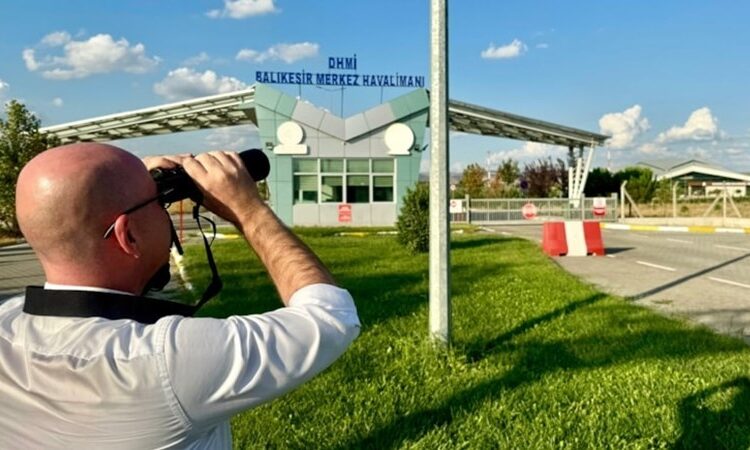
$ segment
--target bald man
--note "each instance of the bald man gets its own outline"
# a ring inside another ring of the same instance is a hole
[[[233,415],[284,394],[326,368],[342,354],[359,333],[359,321],[350,294],[335,286],[332,276],[315,255],[281,223],[260,198],[254,183],[235,152],[211,152],[192,157],[156,157],[141,161],[128,152],[109,145],[84,143],[50,149],[33,159],[20,173],[16,190],[17,216],[22,232],[38,256],[47,278],[44,289],[28,288],[26,296],[15,297],[0,305],[0,448],[232,448],[228,419]],[[142,296],[150,287],[161,285],[172,241],[170,221],[147,169],[182,165],[204,194],[204,206],[235,225],[264,263],[285,307],[260,315],[234,316],[223,320],[166,315],[146,324],[137,317],[107,317],[110,305],[149,304]],[[32,299],[47,302],[53,312],[31,308]],[[81,298],[90,303],[82,310],[76,309]]]

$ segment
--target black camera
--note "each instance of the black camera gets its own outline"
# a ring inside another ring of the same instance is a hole
[[[159,168],[151,170],[150,173],[156,183],[161,202],[165,204],[172,203],[188,198],[199,204],[202,202],[203,196],[200,190],[180,165],[172,169],[163,169]],[[245,167],[255,182],[265,179],[268,175],[270,170],[270,164],[268,159],[261,149],[251,149],[240,152],[239,155]]]

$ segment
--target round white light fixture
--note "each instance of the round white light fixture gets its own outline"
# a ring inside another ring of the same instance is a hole
[[[415,141],[415,137],[410,127],[402,123],[395,123],[388,127],[384,137],[385,143],[389,150],[389,154],[400,155],[406,155],[410,154],[410,150],[413,146]]]
[[[302,143],[304,136],[304,131],[300,125],[292,121],[287,121],[280,125],[277,130],[277,138],[282,145],[296,145]]]

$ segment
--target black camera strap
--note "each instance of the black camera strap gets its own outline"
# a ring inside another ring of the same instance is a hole
[[[152,324],[162,317],[173,315],[190,317],[197,311],[198,307],[174,302],[123,294],[89,291],[67,290],[47,290],[40,286],[27,286],[23,311],[29,314],[45,316],[74,317],[100,317],[112,320],[125,319],[131,319],[146,324]]]
[[[203,239],[207,260],[212,276],[211,282],[202,295],[201,299],[195,306],[196,311],[204,305],[209,300],[219,293],[223,287],[223,284],[219,275],[213,256],[211,249],[211,245],[206,236],[201,223],[201,217],[199,213],[200,206],[197,202],[193,208],[193,217],[197,223]],[[215,236],[216,226],[214,222],[206,218],[203,218],[211,224]]]

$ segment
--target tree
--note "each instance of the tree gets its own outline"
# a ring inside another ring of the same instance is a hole
[[[607,168],[595,168],[588,175],[587,181],[584,192],[587,197],[610,196],[613,193],[619,193],[619,186],[618,179]]]
[[[618,181],[618,185],[627,180],[626,190],[636,203],[643,203],[650,202],[653,197],[656,187],[656,183],[651,169],[640,167],[627,167],[616,173],[616,177]]]
[[[40,120],[23,105],[15,100],[12,100],[5,105],[6,119],[0,118],[0,230],[15,236],[20,236],[20,231],[15,213],[15,189],[18,176],[22,168],[34,157],[48,148],[57,145],[59,141],[55,136],[49,136],[39,133]]]
[[[509,158],[502,161],[499,165],[492,179],[489,184],[487,191],[487,196],[491,198],[509,198],[520,197],[521,193],[518,184],[520,176],[520,170],[516,161]]]
[[[464,171],[461,179],[458,184],[458,188],[463,195],[468,195],[473,198],[478,198],[482,197],[485,191],[485,185],[487,177],[487,171],[478,164],[474,163],[466,167]]]
[[[403,200],[403,205],[397,220],[396,227],[398,232],[397,241],[412,253],[426,253],[429,249],[429,183],[417,183],[414,187],[407,190]]]
[[[521,174],[519,167],[518,162],[510,158],[506,158],[508,159],[503,160],[498,167],[495,177],[507,185],[516,184]]]
[[[566,187],[566,178],[567,172],[564,161],[560,159],[553,161],[551,157],[539,159],[538,161],[525,165],[522,176],[529,197],[557,197],[561,196]]]

